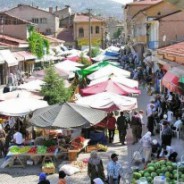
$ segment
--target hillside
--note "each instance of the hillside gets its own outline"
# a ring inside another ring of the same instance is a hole
[[[7,10],[7,9],[15,7],[18,4],[27,4],[35,6],[39,6],[41,8],[55,7],[58,6],[61,10],[64,6],[65,5],[70,5],[73,11],[74,10],[76,12],[85,12],[87,9],[88,8],[92,9],[94,14],[101,14],[102,16],[109,17],[116,17],[120,19],[122,19],[123,13],[122,8],[122,4],[115,2],[111,0],[67,0],[38,0],[0,0],[0,7],[1,11]]]

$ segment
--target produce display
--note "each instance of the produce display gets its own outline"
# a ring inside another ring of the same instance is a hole
[[[97,149],[100,151],[105,151],[106,152],[108,148],[108,147],[102,144],[97,144]]]
[[[33,154],[43,154],[50,153],[54,153],[56,149],[56,146],[48,146],[50,147],[42,146],[11,146],[9,149],[10,154],[14,154],[12,155],[19,154],[26,154],[24,153]]]
[[[83,148],[84,143],[85,139],[84,137],[80,136],[78,138],[77,136],[74,140],[73,139],[71,143],[70,150],[78,150],[82,148]]]
[[[53,162],[47,162],[49,163],[45,163],[43,166],[43,167],[48,168],[54,168],[55,167]]]
[[[151,163],[147,164],[147,167],[143,170],[136,172],[133,173],[132,182],[130,183],[134,184],[138,183],[136,181],[140,179],[141,177],[145,177],[147,180],[149,184],[152,184],[154,179],[154,177],[159,176],[165,176],[167,184],[176,184],[177,182],[177,164],[169,161],[163,160],[159,160],[161,161],[152,161]],[[179,181],[182,182],[180,181],[184,182],[184,167],[179,169]]]

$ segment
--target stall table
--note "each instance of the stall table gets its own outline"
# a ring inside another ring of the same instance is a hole
[[[51,161],[52,163],[53,159],[53,156],[54,158],[57,154],[58,155],[57,151],[58,151],[57,147],[56,150],[53,152],[47,153],[49,152],[43,153],[27,153],[29,152],[23,153],[13,153],[9,151],[7,155],[8,157],[12,157],[13,162],[11,166],[10,164],[10,167],[25,167],[25,166],[21,159],[22,157],[24,158],[30,156],[35,156],[33,157],[39,156],[43,157],[42,164],[45,164],[46,161]],[[60,154],[66,153],[68,153],[63,151],[59,153]],[[34,146],[30,146],[30,150],[32,147],[36,147]],[[15,164],[15,161],[17,161],[17,164]]]

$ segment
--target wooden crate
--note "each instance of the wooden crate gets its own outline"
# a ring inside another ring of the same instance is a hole
[[[50,168],[42,166],[42,172],[43,172],[47,174],[51,174],[55,173],[55,167],[52,167]]]
[[[93,151],[98,151],[98,146],[96,145],[91,145],[87,146],[86,152],[89,153]]]

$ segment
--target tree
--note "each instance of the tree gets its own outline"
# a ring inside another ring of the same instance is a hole
[[[49,45],[50,45],[48,40],[44,38],[44,36],[37,32],[33,26],[30,26],[29,29],[29,35],[30,35],[28,39],[29,47],[30,51],[39,58],[42,58],[44,55],[46,50],[47,55],[49,52]]]
[[[92,48],[91,55],[92,58],[95,57],[100,54],[100,50],[99,47],[94,47],[96,48]]]
[[[122,32],[122,29],[120,28],[119,27],[115,33],[114,31],[113,38],[115,39],[119,38]]]
[[[70,98],[71,94],[71,91],[65,87],[64,82],[64,81],[56,72],[53,66],[48,67],[50,68],[45,69],[46,74],[43,81],[45,82],[45,85],[42,86],[41,93],[44,97],[44,101],[45,99],[48,103],[50,105],[58,103],[61,103],[66,101]]]
[[[82,53],[81,54],[78,62],[84,64],[85,67],[86,65],[86,67],[90,65],[91,65],[91,61],[87,58],[83,56],[85,55]]]

